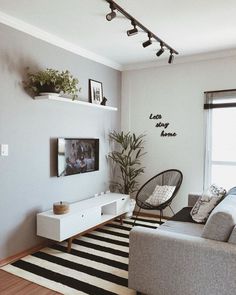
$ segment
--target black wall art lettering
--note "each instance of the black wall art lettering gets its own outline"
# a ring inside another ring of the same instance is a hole
[[[158,121],[155,125],[155,127],[160,128],[162,128],[163,129],[160,134],[160,137],[173,137],[177,136],[177,133],[175,132],[168,132],[166,129],[171,125],[169,124],[171,123],[167,122]],[[150,120],[161,120],[163,118],[161,114],[153,114],[151,113],[149,117]]]
[[[177,135],[174,131],[174,133],[168,132],[169,133],[165,132],[164,131],[163,129],[160,135],[160,136],[165,137],[174,137]]]
[[[169,123],[165,123],[159,122],[156,124],[156,127],[163,127],[165,130],[169,125]]]
[[[162,119],[162,116],[159,114],[156,115],[150,114],[149,119]]]

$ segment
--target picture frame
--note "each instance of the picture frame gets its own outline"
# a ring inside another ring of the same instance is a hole
[[[97,104],[101,104],[101,103],[103,100],[103,87],[102,82],[97,81],[92,79],[89,79],[89,98],[91,103]]]

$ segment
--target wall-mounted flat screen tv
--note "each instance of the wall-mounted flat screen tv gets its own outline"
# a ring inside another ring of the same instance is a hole
[[[58,177],[62,176],[66,176],[76,174],[90,172],[94,171],[99,170],[99,139],[85,138],[58,138],[58,172],[57,170]]]

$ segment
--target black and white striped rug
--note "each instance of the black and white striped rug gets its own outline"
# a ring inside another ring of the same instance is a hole
[[[128,266],[129,244],[129,231],[131,230],[133,221],[132,219],[125,219],[123,225],[120,225],[119,221],[115,221],[95,230],[92,232],[73,240],[71,252],[67,254],[67,243],[64,242],[45,248],[38,252],[27,256],[9,265],[4,266],[2,269],[15,275],[63,294],[73,294],[110,295],[132,295],[136,293],[132,290],[128,288]],[[151,228],[155,228],[159,226],[158,221],[146,217],[142,217],[135,223],[138,225]]]

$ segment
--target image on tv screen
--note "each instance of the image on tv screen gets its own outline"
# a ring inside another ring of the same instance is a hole
[[[99,155],[99,139],[92,139],[58,138],[58,176],[64,176],[95,171],[99,169],[98,165]]]

